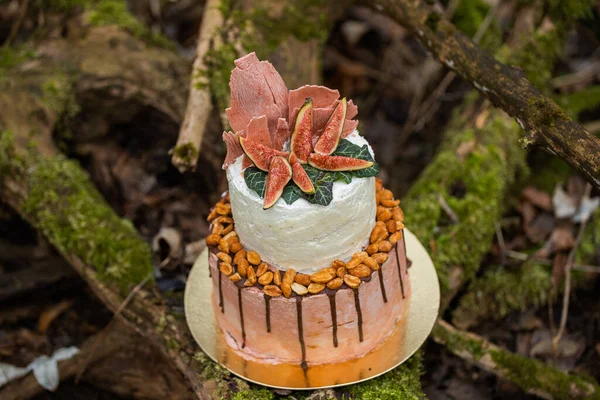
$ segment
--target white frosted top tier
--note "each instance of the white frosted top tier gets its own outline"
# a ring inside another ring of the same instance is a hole
[[[256,251],[263,260],[284,270],[292,267],[298,272],[310,274],[324,267],[328,267],[336,259],[347,261],[366,244],[375,223],[376,210],[375,187],[375,178],[353,178],[350,184],[338,181],[333,184],[333,199],[328,206],[312,204],[301,198],[289,206],[281,197],[275,205],[264,211],[263,200],[245,184],[242,168],[242,156],[227,168],[230,199],[236,231],[245,249]],[[355,132],[346,138],[353,143],[362,146],[368,142]]]

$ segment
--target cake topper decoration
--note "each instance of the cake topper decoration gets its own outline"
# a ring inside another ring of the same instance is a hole
[[[247,185],[264,199],[264,209],[271,208],[281,196],[288,205],[301,198],[315,204],[328,205],[333,197],[332,188],[335,181],[350,182],[353,177],[373,177],[380,171],[367,146],[360,147],[345,139],[354,132],[359,122],[353,119],[357,114],[358,110],[351,100],[341,99],[338,91],[321,86],[308,85],[289,91],[281,77],[269,62],[259,60],[253,52],[235,61],[236,67],[232,72],[230,81],[231,105],[226,111],[231,127],[235,132],[227,131],[222,134],[227,148],[227,154],[223,167],[227,168],[243,155],[242,167]]]

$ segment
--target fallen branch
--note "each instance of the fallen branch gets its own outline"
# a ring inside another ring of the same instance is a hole
[[[191,81],[185,115],[176,145],[173,151],[172,162],[181,172],[188,170],[195,170],[208,119],[213,107],[208,79],[207,66],[205,62],[205,55],[211,47],[217,52],[220,41],[214,40],[215,34],[221,27],[223,23],[223,16],[219,8],[220,0],[210,0],[206,3],[198,37],[195,59],[193,63]]]
[[[418,38],[427,49],[444,64],[470,82],[496,106],[502,109],[515,118],[519,125],[528,132],[528,136],[520,140],[524,148],[539,146],[563,159],[586,176],[596,188],[600,188],[600,140],[592,136],[580,125],[568,117],[562,109],[555,102],[541,94],[527,79],[522,70],[505,65],[495,60],[492,55],[482,50],[448,21],[442,20],[438,14],[420,1],[397,0],[366,0],[366,4],[375,9],[386,14],[407,28],[415,32]]]
[[[443,320],[438,320],[433,330],[433,339],[444,346],[451,352],[462,359],[502,378],[514,383],[527,392],[546,399],[600,399],[600,388],[596,382],[572,375],[568,375],[539,361],[518,355],[494,345],[478,335],[458,330]]]

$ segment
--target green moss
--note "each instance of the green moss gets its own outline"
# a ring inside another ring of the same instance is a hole
[[[276,398],[275,394],[270,390],[266,388],[262,387],[257,387],[251,388],[249,384],[236,378],[236,381],[238,381],[238,391],[230,398],[233,400],[271,400]]]
[[[230,42],[231,32],[235,32],[239,36],[238,40],[247,52],[255,51],[260,59],[266,59],[274,52],[283,41],[292,36],[301,41],[306,41],[316,39],[322,43],[326,40],[328,29],[328,22],[327,17],[323,12],[327,4],[322,0],[302,0],[295,2],[287,2],[278,18],[270,16],[269,7],[264,7],[259,1],[250,12],[243,12],[238,3],[230,0],[222,0],[219,8],[223,15],[225,23],[218,33],[223,44],[208,51],[204,60],[208,70],[199,73],[199,77],[205,78],[196,82],[197,88],[208,84],[212,94],[215,98],[219,110],[223,110],[229,106],[229,81],[231,72],[234,66],[234,60],[240,56],[235,43]]]
[[[515,51],[510,52],[510,55],[505,51],[497,57],[501,62],[520,66],[524,72],[529,81],[540,90],[544,90],[548,87],[547,82],[551,78],[554,62],[561,53],[565,33],[558,29],[553,29],[543,32],[537,32],[522,39],[522,45]]]
[[[536,97],[528,99],[528,109],[531,119],[539,126],[547,126],[554,127],[557,121],[561,120],[565,121],[570,119],[567,115],[557,104],[545,97]]]
[[[489,353],[493,361],[497,364],[497,368],[504,371],[506,378],[519,386],[526,391],[530,391],[541,393],[550,393],[555,399],[572,399],[577,398],[596,399],[600,399],[600,388],[597,383],[580,377],[566,374],[539,361],[520,356],[500,349],[496,350],[492,349]]]
[[[463,128],[467,125],[460,115],[456,114],[446,135],[447,140],[433,162],[429,164],[417,182],[411,189],[403,203],[406,217],[406,224],[428,248],[436,266],[444,294],[448,296],[448,274],[453,267],[460,266],[464,272],[464,278],[467,282],[474,277],[482,258],[488,250],[495,231],[495,222],[499,217],[503,209],[503,196],[509,185],[514,182],[517,172],[524,169],[526,154],[515,146],[520,129],[515,122],[509,121],[499,112],[492,111],[489,121],[481,131]],[[461,221],[457,224],[451,223],[440,205],[439,196],[444,198]],[[472,151],[462,159],[457,150],[462,143],[474,142]]]
[[[99,0],[90,7],[90,12],[88,18],[88,22],[92,25],[96,26],[111,25],[115,25],[148,42],[153,45],[168,48],[174,48],[173,43],[160,34],[152,31],[133,16],[127,8],[126,2],[122,0]]]
[[[553,22],[558,21],[565,25],[569,25],[580,18],[585,18],[592,15],[592,8],[595,4],[595,1],[591,0],[571,0],[567,1],[561,0],[544,0],[548,9],[548,12]]]
[[[44,157],[32,150],[22,157],[16,154],[11,134],[4,132],[0,141],[0,171],[4,171],[10,178],[27,184],[21,205],[24,214],[29,215],[29,221],[61,252],[79,258],[82,262],[95,268],[100,278],[108,282],[117,284],[123,291],[127,291],[153,271],[150,248],[139,236],[137,231],[130,221],[119,218],[106,203],[85,172],[78,163],[60,156]]]
[[[344,390],[350,396],[344,396],[345,399],[378,400],[415,400],[424,398],[421,390],[420,377],[422,374],[422,354],[418,352],[400,366],[380,377],[352,386]]]
[[[490,10],[490,6],[485,1],[479,0],[473,0],[471,1],[458,1],[456,9],[452,21],[456,27],[468,36],[473,38]],[[483,35],[480,41],[480,47],[492,50],[500,47],[502,35],[501,30],[496,20],[494,20]]]
[[[26,46],[18,46],[14,47],[6,45],[0,47],[0,78],[2,78],[8,70],[28,60],[35,58],[35,52]]]
[[[470,285],[468,293],[461,297],[459,305],[453,312],[453,322],[459,327],[470,326],[484,319],[491,318],[498,321],[514,311],[523,310],[531,306],[539,307],[546,304],[551,287],[551,279],[549,267],[533,262],[528,262],[515,270],[502,267],[493,267],[480,278],[476,280]]]
[[[438,324],[436,324],[433,329],[433,335],[437,341],[441,341],[448,350],[455,354],[459,354],[465,352],[465,351],[472,355],[476,361],[480,360],[485,355],[487,350],[482,342],[473,338],[469,337],[463,333],[454,332],[449,330]]]
[[[174,151],[174,155],[179,158],[188,165],[192,165],[194,161],[198,158],[199,152],[197,148],[193,144],[189,143],[186,143],[175,147]]]
[[[42,100],[58,118],[54,129],[59,148],[64,146],[64,140],[72,139],[72,133],[69,127],[71,121],[81,110],[74,93],[73,86],[75,78],[66,74],[62,74],[54,77],[43,82],[41,86],[43,94]]]
[[[207,70],[200,73],[200,76],[205,78],[204,81],[208,83],[211,93],[215,98],[218,109],[222,111],[229,107],[229,81],[232,69],[234,68],[234,62],[239,56],[233,44],[224,43],[216,49],[210,49],[207,53],[204,60],[207,67]]]
[[[244,48],[257,52],[258,58],[266,58],[287,38],[292,36],[301,41],[308,41],[314,39],[324,42],[327,37],[327,17],[324,13],[327,4],[322,0],[301,0],[294,2],[286,2],[281,14],[276,18],[271,16],[270,8],[262,6],[260,2],[248,13],[242,13],[235,10],[232,15],[234,23],[243,27],[251,27],[252,29],[244,31],[241,38]]]
[[[557,102],[566,112],[569,115],[573,118],[577,118],[581,112],[594,109],[600,106],[600,85],[593,85],[578,92],[562,95],[555,98]]]

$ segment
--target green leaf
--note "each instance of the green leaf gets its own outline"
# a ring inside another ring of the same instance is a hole
[[[303,164],[305,165],[301,165],[307,174],[310,180],[314,183],[323,171],[322,171],[311,166],[307,164]]]
[[[380,169],[379,165],[375,162],[374,163],[371,167],[369,167],[364,169],[353,171],[352,170],[352,174],[354,177],[361,178],[372,177],[377,175],[379,173]]]
[[[287,204],[290,205],[293,203],[302,196],[302,192],[300,188],[294,183],[291,180],[286,187],[285,187],[281,197],[282,197]]]
[[[264,198],[266,185],[267,173],[255,167],[248,167],[244,172],[244,178],[246,183],[249,188],[257,193],[259,197]]]
[[[351,183],[353,175],[352,172],[348,171],[339,171],[334,173],[335,181],[342,181],[346,183],[347,184]]]
[[[361,147],[355,144],[346,139],[342,139],[336,149],[332,155],[339,156],[343,156],[365,160],[374,161],[369,151],[367,143]]]
[[[352,177],[363,178],[375,176],[379,173],[380,168],[370,153],[367,145],[359,146],[350,142],[349,140],[343,138],[340,142],[336,150],[333,154],[334,155],[350,157],[375,162],[371,167],[360,170],[344,172],[350,174]]]

